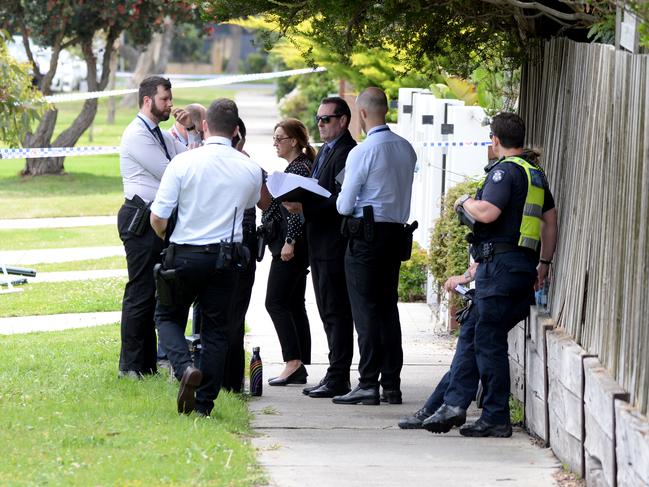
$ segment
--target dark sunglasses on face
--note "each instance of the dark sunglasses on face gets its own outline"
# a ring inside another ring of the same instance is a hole
[[[332,115],[324,115],[320,116],[316,115],[315,117],[316,123],[319,123],[321,120],[323,124],[328,124],[331,120],[333,118],[343,117],[343,114],[334,114]]]

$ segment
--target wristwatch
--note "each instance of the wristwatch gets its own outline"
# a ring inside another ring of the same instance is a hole
[[[462,206],[471,196],[467,194],[465,194],[461,196],[460,197],[458,200],[458,206]]]
[[[293,238],[289,237],[288,236],[285,240],[285,243],[290,245],[294,245],[295,244],[295,240]]]

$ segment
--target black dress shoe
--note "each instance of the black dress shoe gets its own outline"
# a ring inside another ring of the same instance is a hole
[[[332,402],[338,404],[356,404],[360,403],[364,405],[380,405],[380,400],[378,386],[363,389],[359,385],[356,388],[347,394],[333,397]]]
[[[453,426],[462,426],[466,421],[466,410],[462,408],[445,404],[443,404],[434,414],[423,421],[422,426],[428,431],[435,433],[445,433],[451,430]]]
[[[317,388],[311,390],[308,395],[312,398],[332,398],[336,396],[344,395],[350,392],[351,388],[349,381],[345,383],[335,382],[326,382]]]
[[[422,407],[411,416],[401,419],[398,423],[399,428],[404,429],[423,429],[423,422],[433,414],[430,411],[424,407]]]
[[[381,402],[386,402],[390,404],[402,404],[402,395],[401,391],[397,389],[393,390],[389,390],[383,389],[380,398]]]
[[[318,388],[324,384],[328,381],[327,377],[325,376],[324,378],[319,381],[316,385],[308,386],[302,389],[302,393],[305,395],[309,395],[309,393],[313,390]]]
[[[289,384],[306,384],[308,374],[303,364],[301,364],[295,371],[285,378],[277,377],[269,379],[268,382],[270,386],[285,386]]]
[[[512,428],[510,423],[502,424],[492,424],[487,422],[480,418],[475,423],[465,426],[460,429],[460,434],[469,437],[512,437]]]
[[[188,366],[185,370],[181,379],[177,399],[178,414],[189,414],[195,409],[195,391],[200,386],[202,379],[202,374],[200,370],[192,366]]]

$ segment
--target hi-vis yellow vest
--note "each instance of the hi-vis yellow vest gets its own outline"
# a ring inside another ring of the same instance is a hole
[[[545,192],[543,185],[543,178],[542,173],[539,169],[522,158],[514,156],[504,158],[501,162],[511,162],[516,164],[523,169],[527,177],[528,187],[520,229],[520,234],[518,245],[536,251],[540,249],[541,231],[541,220],[543,209]],[[485,180],[484,178],[479,187],[480,190],[484,185]]]

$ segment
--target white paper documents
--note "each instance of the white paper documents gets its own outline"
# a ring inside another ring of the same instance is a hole
[[[267,181],[267,187],[273,198],[283,201],[292,201],[301,202],[305,197],[317,195],[327,198],[332,194],[327,190],[319,185],[316,179],[300,176],[295,174],[280,172],[276,172],[269,175]]]

